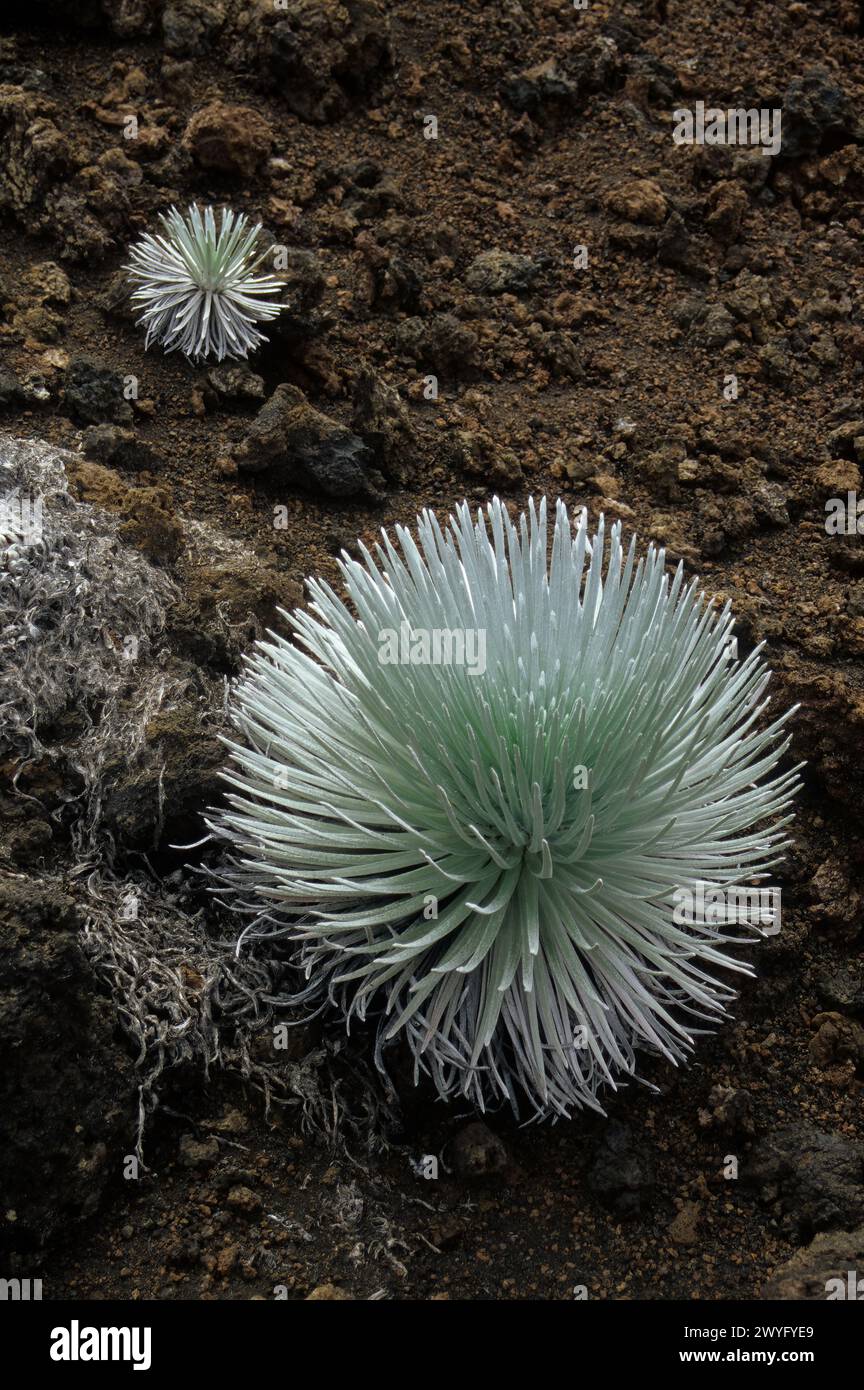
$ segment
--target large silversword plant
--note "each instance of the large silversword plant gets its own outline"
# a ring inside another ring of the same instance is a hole
[[[676,890],[730,889],[761,878],[781,856],[798,769],[778,772],[785,718],[764,720],[766,672],[757,649],[740,663],[731,656],[729,606],[720,612],[681,571],[668,575],[662,550],[622,550],[620,524],[590,537],[584,511],[574,525],[559,501],[549,548],[545,499],[514,525],[497,499],[474,519],[464,503],[443,532],[434,514],[423,513],[416,540],[407,530],[341,565],[351,609],[324,582],[310,582],[311,610],[290,617],[299,645],[279,636],[258,645],[232,698],[238,740],[231,743],[228,806],[211,814],[210,829],[234,847],[228,884],[261,909],[257,926],[295,939],[297,964],[310,981],[299,997],[327,1002],[352,1017],[378,1016],[381,1043],[402,1033],[443,1097],[460,1093],[478,1103],[527,1098],[539,1115],[566,1114],[583,1104],[599,1109],[598,1091],[635,1073],[637,1049],[649,1049],[677,1063],[690,1052],[694,1035],[722,1016],[734,993],[722,972],[750,970],[725,948],[759,933],[734,922],[683,921],[673,907]]]

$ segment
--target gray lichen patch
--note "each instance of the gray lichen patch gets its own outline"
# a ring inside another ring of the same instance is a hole
[[[19,925],[32,903],[34,979],[50,981],[38,905],[49,899],[68,903],[69,959],[75,962],[74,990],[96,987],[103,1052],[116,1048],[115,1023],[126,1036],[133,1065],[118,1056],[118,1087],[103,1144],[96,1121],[87,1135],[107,1174],[129,1153],[143,1164],[145,1123],[158,1104],[165,1073],[182,1065],[206,1078],[215,1068],[241,1075],[272,1104],[298,1107],[304,1125],[334,1141],[348,1128],[370,1141],[378,1118],[378,1102],[362,1059],[345,1059],[303,1028],[291,1029],[291,1048],[277,1047],[279,962],[252,943],[241,953],[206,880],[170,851],[178,840],[199,840],[204,829],[199,813],[219,798],[226,676],[259,625],[271,621],[276,606],[299,599],[287,580],[211,526],[170,515],[188,543],[179,564],[154,563],[130,526],[130,500],[143,493],[115,478],[116,487],[81,486],[82,470],[110,472],[45,442],[0,435],[0,766],[6,775],[0,795],[0,903],[13,892],[17,915],[7,923],[0,912],[0,953],[17,960]],[[62,1074],[69,1036],[17,1007],[0,1014],[0,1050],[30,1048],[34,1075]],[[48,1090],[27,1142],[60,1155],[50,1180],[58,1202],[73,1178],[57,1136],[73,1129],[81,1094],[69,1086]],[[17,1240],[42,1239],[50,1228],[22,1188]],[[0,1110],[14,1113],[17,1103],[0,1082]],[[191,632],[198,633],[200,652],[192,651]]]

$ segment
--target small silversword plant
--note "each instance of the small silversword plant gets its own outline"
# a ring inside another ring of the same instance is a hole
[[[245,931],[288,935],[309,983],[296,997],[336,1005],[349,1020],[377,1014],[381,1044],[401,1033],[443,1097],[461,1093],[478,1103],[527,1095],[538,1115],[566,1115],[581,1104],[600,1109],[598,1091],[634,1074],[638,1048],[679,1063],[691,1050],[694,1035],[722,1016],[735,991],[719,972],[752,972],[724,947],[759,930],[675,919],[675,889],[758,881],[781,856],[799,769],[775,769],[789,741],[780,731],[788,716],[762,721],[767,673],[757,649],[739,663],[731,654],[729,605],[720,611],[652,546],[637,563],[635,542],[623,553],[619,524],[590,536],[584,511],[575,526],[559,501],[549,548],[545,499],[514,525],[497,499],[474,519],[464,503],[444,531],[429,512],[419,519],[419,546],[408,530],[340,564],[352,608],[322,581],[310,582],[311,610],[290,617],[299,645],[280,635],[259,643],[235,692],[228,806],[211,814],[210,829],[234,848],[223,893],[242,891],[259,915]],[[456,662],[380,662],[378,634],[406,622],[416,630],[485,630],[487,663],[481,675]]]
[[[192,205],[185,216],[173,207],[161,217],[164,235],[145,235],[130,248],[130,261],[125,267],[134,286],[131,302],[144,310],[138,322],[146,327],[146,346],[157,340],[167,352],[178,348],[191,359],[244,358],[267,339],[255,325],[275,318],[283,306],[271,298],[282,290],[282,282],[274,275],[256,273],[268,251],[260,242],[261,224],[250,225],[247,216],[222,208],[218,232],[213,208]]]

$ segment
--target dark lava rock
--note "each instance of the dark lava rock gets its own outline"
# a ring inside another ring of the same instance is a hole
[[[504,95],[509,104],[518,111],[535,116],[544,108],[553,107],[576,108],[580,100],[579,84],[558,66],[556,59],[551,58],[540,64],[507,80],[504,85]]]
[[[12,407],[23,402],[25,398],[23,388],[19,379],[11,369],[0,367],[0,409]]]
[[[179,1163],[186,1168],[211,1167],[220,1159],[220,1149],[218,1139],[214,1136],[209,1136],[199,1141],[191,1134],[186,1133],[180,1137],[179,1146]]]
[[[376,307],[394,308],[409,313],[414,313],[418,309],[423,291],[423,282],[417,270],[402,257],[394,254],[389,256],[388,262],[380,278],[374,277],[374,288],[373,301]]]
[[[809,1050],[817,1065],[824,1069],[850,1061],[859,1069],[864,1067],[864,1028],[857,1022],[836,1011],[828,1011],[813,1016],[810,1027],[815,1030],[809,1042]]]
[[[221,405],[230,405],[240,407],[263,402],[265,398],[265,384],[263,378],[255,373],[244,363],[233,364],[221,364],[207,371],[204,399],[208,406]]]
[[[441,313],[423,317],[412,317],[404,320],[396,327],[395,340],[398,351],[434,373],[460,369],[473,364],[479,338],[474,329],[462,323],[453,314]]]
[[[373,0],[290,0],[276,12],[276,21],[265,28],[259,62],[272,83],[277,85],[288,108],[304,120],[319,123],[334,121],[370,92],[393,63],[389,23],[384,8]]]
[[[74,418],[89,424],[112,422],[122,425],[129,425],[133,418],[130,403],[124,397],[124,380],[121,374],[85,356],[78,356],[71,359],[64,382],[65,400],[67,408]]]
[[[3,149],[3,158],[0,164],[0,209],[8,210],[30,221],[30,231],[42,229],[41,207],[46,193],[57,181],[67,176],[72,165],[72,155],[68,141],[55,124],[56,108],[42,97],[13,86],[1,86],[0,91],[0,143]]]
[[[224,747],[208,725],[202,723],[198,707],[191,698],[181,706],[157,711],[146,726],[144,745],[131,760],[126,754],[104,768],[104,780],[107,788],[102,810],[102,825],[126,845],[148,847],[193,837],[200,829],[200,809],[216,801],[224,788],[218,773],[224,761]]]
[[[57,888],[20,876],[0,876],[0,1243],[3,1247],[23,1253],[96,1211],[108,1182],[121,1174],[123,1156],[134,1134],[135,1108],[132,1064],[113,1042],[115,1018],[108,1001],[102,997],[78,938],[83,922],[73,900]]]
[[[174,512],[169,493],[162,487],[135,487],[130,489],[120,513],[125,519],[118,532],[121,538],[140,549],[155,565],[171,565],[182,551],[184,542],[183,528]]]
[[[741,1178],[749,1185],[758,1189],[761,1201],[778,1205],[786,1228],[800,1239],[808,1239],[817,1231],[851,1227],[864,1223],[864,1146],[840,1135],[825,1134],[809,1124],[800,1123],[775,1132],[757,1143],[742,1169]]]
[[[460,1131],[448,1145],[447,1154],[448,1161],[459,1177],[474,1179],[500,1175],[509,1165],[509,1157],[503,1142],[482,1122],[478,1121],[470,1124]]]
[[[153,31],[162,0],[76,0],[75,5],[69,5],[66,0],[9,0],[6,9],[11,8],[32,24],[35,15],[43,25],[48,20],[58,27],[69,26],[77,29],[112,32],[119,37],[133,37],[148,34]],[[10,17],[4,12],[4,18]]]
[[[522,478],[521,466],[516,452],[504,448],[499,433],[477,428],[471,431],[463,430],[456,431],[452,443],[452,459],[457,468],[472,477],[482,478],[495,487],[516,487]]]
[[[841,971],[823,976],[817,982],[817,990],[820,1000],[825,1007],[838,1010],[848,1015],[864,1017],[864,968],[859,967],[850,971]]]
[[[369,190],[378,185],[384,176],[384,171],[378,161],[367,156],[338,166],[326,166],[321,172],[320,178],[324,186],[341,183],[351,190]]]
[[[655,1167],[653,1157],[642,1140],[638,1142],[629,1126],[613,1119],[608,1123],[588,1172],[587,1180],[589,1189],[603,1201],[621,1215],[637,1214],[650,1199],[655,1183]]]
[[[272,144],[272,133],[267,123],[259,113],[250,107],[242,107],[215,101],[195,113],[188,122],[182,141],[197,164],[203,169],[245,179],[251,179],[268,158]]]
[[[51,76],[39,67],[23,64],[0,61],[0,84],[19,87],[26,91],[37,92],[50,92],[54,84]]]
[[[110,279],[105,290],[97,296],[95,302],[104,313],[128,323],[134,323],[139,315],[139,311],[130,299],[132,289],[125,271],[119,270]]]
[[[423,288],[421,277],[414,267],[403,258],[378,242],[367,232],[362,232],[355,238],[355,247],[363,257],[367,273],[367,296],[370,306],[387,310],[397,309],[411,313],[415,312],[419,306]]]
[[[761,1290],[761,1298],[766,1299],[816,1301],[853,1299],[859,1302],[864,1295],[864,1225],[854,1230],[818,1234],[807,1247],[801,1249],[774,1271]]]
[[[638,92],[650,106],[671,107],[675,96],[680,92],[681,86],[679,78],[674,69],[650,53],[640,52],[631,55],[629,45],[625,45],[617,32],[610,32],[609,36],[614,39],[620,51],[628,54],[627,72],[628,86]],[[606,28],[609,32],[613,26],[607,24]]]
[[[795,383],[795,367],[793,358],[790,352],[786,350],[786,340],[779,338],[776,342],[768,344],[761,348],[758,355],[762,374],[770,383],[785,391],[791,390]]]
[[[658,236],[657,245],[657,255],[660,263],[684,270],[690,269],[691,252],[690,239],[684,220],[677,211],[672,211]]]
[[[147,444],[137,439],[132,430],[106,423],[86,427],[83,436],[83,448],[85,455],[103,464],[112,464],[123,469],[136,470],[150,470],[159,468],[162,462]]]
[[[766,526],[782,528],[791,524],[787,508],[788,496],[780,484],[763,480],[759,480],[751,489],[750,498],[757,519]]]
[[[653,179],[638,178],[626,180],[609,189],[604,200],[608,209],[616,216],[627,222],[658,226],[662,225],[668,214],[669,208],[668,199],[659,184]]]
[[[657,254],[659,239],[658,232],[649,228],[622,224],[611,226],[608,232],[608,242],[610,249],[624,252],[625,254],[645,260],[649,260]]]
[[[32,264],[17,281],[14,291],[9,285],[0,290],[0,298],[4,305],[4,313],[15,333],[26,339],[34,339],[44,343],[58,340],[63,328],[66,311],[71,299],[71,287],[65,271],[53,261]]]
[[[713,1088],[708,1098],[708,1106],[699,1112],[699,1122],[703,1127],[714,1128],[723,1134],[752,1136],[755,1132],[753,1095],[743,1089],[718,1085]]]
[[[614,90],[623,81],[623,67],[616,43],[610,37],[596,36],[581,49],[561,57],[554,57],[505,81],[503,91],[506,101],[517,111],[526,112],[535,119],[549,112],[566,112],[581,108],[587,95]]]
[[[536,280],[541,270],[540,265],[529,257],[524,255],[494,249],[478,254],[468,267],[465,278],[467,286],[476,292],[497,294],[506,292],[519,293],[529,289]]]
[[[740,182],[733,180],[722,180],[713,187],[707,198],[705,225],[706,229],[715,240],[724,245],[730,245],[738,240],[744,218],[750,206],[750,200],[746,190]]]
[[[333,497],[346,497],[361,494],[376,495],[365,468],[371,461],[371,452],[362,440],[345,427],[315,409],[296,386],[281,383],[253,421],[249,432],[234,454],[239,469],[249,472],[269,471],[281,480],[292,481],[299,477]]]
[[[826,438],[826,443],[833,456],[861,461],[860,455],[861,451],[859,441],[864,441],[864,420],[854,418],[845,421],[829,432]]]
[[[782,99],[782,156],[795,158],[820,152],[829,152],[851,143],[860,143],[864,135],[853,101],[824,68],[813,68],[791,81]]]
[[[226,1202],[227,1206],[248,1216],[253,1216],[261,1210],[262,1201],[259,1195],[247,1185],[236,1185],[228,1191]]]
[[[721,304],[714,304],[706,307],[694,317],[690,337],[695,346],[708,351],[717,351],[725,347],[735,335],[735,321],[727,308]]]
[[[45,212],[42,222],[45,231],[49,231],[60,247],[60,259],[69,261],[94,260],[105,256],[114,243],[111,236],[102,223],[89,209],[86,196],[76,189],[63,187],[50,190],[45,199]],[[116,211],[122,221],[122,205],[118,203]],[[117,220],[114,216],[104,218],[113,222]]]
[[[327,325],[325,317],[314,312],[320,303],[325,287],[325,276],[318,256],[311,251],[289,247],[277,273],[284,286],[281,298],[284,307],[276,319],[268,325],[268,336],[274,342],[283,342],[296,348],[321,335]]]
[[[212,45],[224,23],[226,10],[224,0],[169,0],[162,15],[162,32],[166,51],[172,55],[185,57],[202,55]]]
[[[405,193],[398,180],[393,176],[385,173],[374,160],[359,160],[333,171],[334,178],[329,181],[340,183],[345,188],[341,206],[359,222],[367,222],[384,216],[390,212],[401,210],[405,207]]]
[[[577,341],[570,333],[555,330],[534,335],[529,327],[528,336],[539,358],[556,379],[577,381],[584,378],[586,371],[586,354]]]
[[[809,885],[813,901],[812,914],[815,921],[850,939],[854,938],[861,929],[864,916],[864,901],[844,865],[830,859],[819,865]]]
[[[396,387],[389,385],[373,372],[365,371],[358,381],[355,393],[355,409],[352,421],[354,430],[371,450],[377,463],[389,477],[403,483],[408,475],[414,451],[415,437],[410,415]]]

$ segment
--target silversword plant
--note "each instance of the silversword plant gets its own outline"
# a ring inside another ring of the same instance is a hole
[[[222,892],[241,895],[259,914],[245,932],[289,936],[309,985],[296,997],[335,1004],[350,1019],[378,1016],[381,1044],[401,1034],[443,1097],[461,1093],[476,1103],[527,1096],[538,1114],[566,1115],[581,1104],[600,1109],[598,1092],[635,1073],[639,1048],[678,1062],[687,1057],[696,1034],[721,1017],[735,992],[720,972],[751,972],[726,947],[747,939],[748,928],[675,920],[674,890],[758,880],[781,855],[799,770],[777,771],[786,717],[764,721],[766,672],[758,648],[740,663],[730,657],[730,607],[720,611],[652,546],[638,563],[634,541],[624,554],[619,524],[590,536],[584,511],[574,525],[559,501],[549,550],[546,499],[513,524],[497,499],[475,518],[464,503],[444,531],[428,511],[418,520],[419,545],[408,530],[340,564],[352,608],[323,582],[310,582],[311,610],[290,617],[299,645],[280,635],[258,644],[234,693],[228,805],[211,815],[210,829],[234,849]],[[416,628],[473,626],[486,632],[486,668],[481,677],[454,663],[381,665],[377,635],[406,621]]]
[[[144,236],[131,247],[127,272],[135,288],[130,300],[144,310],[138,322],[146,327],[145,346],[156,340],[168,351],[179,349],[192,359],[244,358],[267,339],[255,325],[275,318],[283,306],[271,297],[282,292],[282,282],[272,274],[256,274],[268,250],[260,244],[261,224],[251,225],[245,214],[222,208],[218,230],[213,208],[191,205],[185,216],[174,207],[160,217],[165,234]]]

